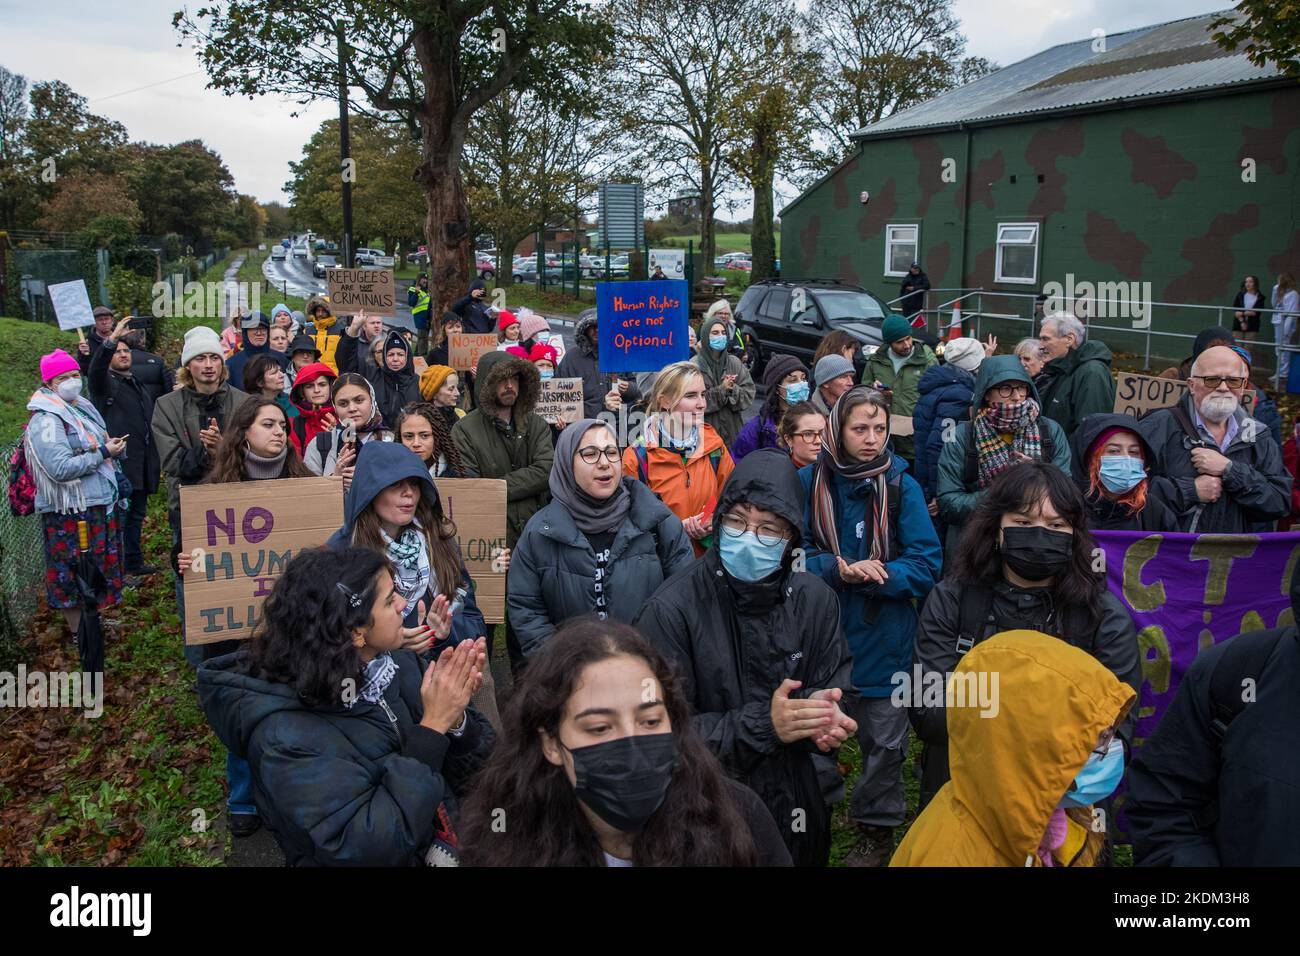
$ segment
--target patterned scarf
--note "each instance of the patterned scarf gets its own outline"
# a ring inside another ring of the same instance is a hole
[[[1017,462],[1013,455],[1016,450],[1034,461],[1042,458],[1041,430],[1038,422],[1040,411],[1038,403],[1031,398],[1022,402],[990,405],[981,410],[974,420],[974,437],[978,459],[978,487],[982,489],[988,486],[996,476]],[[1010,446],[1000,437],[1006,432],[1014,435]]]
[[[413,519],[412,524],[407,526],[396,541],[381,529],[381,534],[387,549],[387,555],[394,565],[398,591],[409,603],[421,600],[429,587],[432,574],[425,536],[417,520]]]
[[[888,517],[888,487],[887,476],[892,464],[888,429],[882,452],[874,459],[863,463],[848,457],[841,443],[842,423],[852,409],[863,403],[859,400],[846,400],[855,392],[864,394],[870,390],[860,386],[841,397],[832,410],[825,428],[822,451],[815,466],[811,490],[811,521],[814,537],[819,547],[841,557],[835,518],[835,503],[831,488],[833,473],[848,481],[874,479],[870,503],[871,517],[868,528],[871,534],[868,558],[882,562],[888,559],[890,540]]]
[[[358,699],[371,703],[377,703],[395,676],[398,669],[390,653],[386,652],[378,655],[367,664],[364,671],[365,682],[356,699],[349,701],[347,705],[350,709]]]

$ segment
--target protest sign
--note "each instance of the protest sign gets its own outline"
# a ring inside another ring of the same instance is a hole
[[[326,270],[331,305],[336,315],[356,314],[364,310],[369,314],[390,317],[396,316],[396,299],[393,269],[354,269],[332,268]]]
[[[657,372],[668,364],[689,359],[688,324],[688,289],[684,280],[597,283],[597,306],[599,341],[599,368],[602,373]]]
[[[555,424],[557,416],[562,416],[570,423],[580,420],[583,416],[583,382],[581,378],[555,378],[542,381],[541,397],[534,412],[551,424]]]
[[[680,249],[673,250],[665,249],[650,249],[649,254],[647,275],[653,275],[656,266],[661,266],[666,277],[670,279],[685,279],[685,251]]]
[[[340,480],[325,478],[302,478],[186,486],[181,488],[182,550],[192,555],[195,565],[184,577],[186,644],[203,644],[232,639],[247,639],[261,616],[261,605],[291,558],[303,550],[322,545],[343,524],[343,490]]]
[[[463,479],[439,478],[435,480],[440,496],[444,515],[456,525],[459,545],[467,570],[475,585],[476,602],[486,622],[493,624],[504,622],[506,575],[494,565],[506,546],[506,482],[501,479]]]
[[[1135,706],[1137,719],[1133,745],[1138,746],[1154,732],[1194,659],[1203,650],[1242,632],[1291,625],[1295,620],[1289,597],[1290,581],[1300,555],[1300,532],[1256,534],[1200,534],[1107,531],[1093,532],[1103,559],[1108,588],[1130,614],[1136,628],[1143,680]],[[1122,794],[1116,801],[1121,833],[1125,828]]]
[[[94,316],[84,280],[78,280],[48,285],[47,289],[61,330],[69,331],[94,325]]]
[[[1117,379],[1114,412],[1138,418],[1154,409],[1174,406],[1188,390],[1187,382],[1175,379],[1120,371]],[[1256,394],[1249,389],[1243,394],[1242,405],[1247,413],[1253,415]]]
[[[417,378],[427,371],[428,363],[425,357],[417,356],[413,358],[412,363],[413,370]]]
[[[459,371],[474,371],[481,356],[496,350],[499,344],[496,335],[492,333],[452,333],[447,334],[449,361],[451,367]]]
[[[890,432],[892,436],[900,437],[914,435],[914,430],[913,421],[911,416],[891,414],[890,419]]]

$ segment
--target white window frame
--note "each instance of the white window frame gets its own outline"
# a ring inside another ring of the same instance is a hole
[[[914,238],[910,241],[915,251],[908,261],[919,261],[919,237],[920,223],[891,223],[886,225],[885,232],[884,267],[884,276],[889,277],[895,277],[900,278],[908,274],[908,270],[900,271],[891,271],[892,253],[893,246],[897,244],[905,244],[905,241],[893,239],[892,231],[896,229],[914,229]]]
[[[998,222],[996,229],[995,245],[996,249],[995,270],[995,282],[1025,285],[1036,285],[1041,252],[1040,243],[1042,232],[1040,222]],[[1029,278],[1003,276],[1003,245],[1022,246],[1032,245],[1034,253],[1033,258],[1033,275]],[[1033,230],[1033,239],[1032,243],[1016,240],[1003,240],[1003,230],[1028,228]]]

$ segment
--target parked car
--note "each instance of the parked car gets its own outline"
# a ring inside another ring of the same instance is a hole
[[[476,257],[476,271],[479,277],[485,281],[489,281],[496,277],[496,265],[494,260],[479,254]]]
[[[318,278],[325,278],[327,269],[334,268],[338,268],[338,262],[335,256],[324,254],[317,256],[313,264],[313,275]]]
[[[823,336],[833,330],[843,330],[858,340],[868,350],[879,347],[882,341],[881,324],[892,311],[883,299],[862,287],[833,280],[813,279],[765,279],[750,285],[735,307],[735,321],[744,339],[752,371],[759,373],[771,353],[791,354],[809,364]],[[869,350],[854,357],[858,375],[864,370]],[[792,315],[792,308],[801,299],[803,309]],[[918,333],[918,339],[932,345],[931,337]]]
[[[747,272],[752,271],[753,265],[752,260],[746,259],[731,259],[724,269],[739,271],[743,271]]]
[[[425,266],[428,262],[428,255],[425,249],[420,250],[410,253],[406,257],[408,264],[420,266]]]
[[[285,245],[277,245],[273,247],[272,246],[270,258],[274,261],[287,261],[288,249]]]
[[[362,248],[356,249],[355,258],[355,262],[357,266],[371,265],[376,255],[382,256],[384,254],[382,250],[367,248]]]
[[[751,258],[751,253],[741,252],[729,252],[714,258],[714,269],[734,268],[729,264],[735,260],[747,260]]]

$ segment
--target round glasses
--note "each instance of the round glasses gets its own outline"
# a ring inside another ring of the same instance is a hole
[[[609,462],[613,463],[619,461],[620,456],[617,446],[610,445],[603,448],[599,448],[595,446],[586,446],[578,449],[578,455],[586,464],[596,464],[602,456]]]
[[[735,514],[727,514],[722,518],[721,525],[723,532],[734,539],[741,536],[752,527],[760,543],[770,547],[789,540],[790,536],[785,530],[775,525],[768,523],[751,526],[745,518]]]

